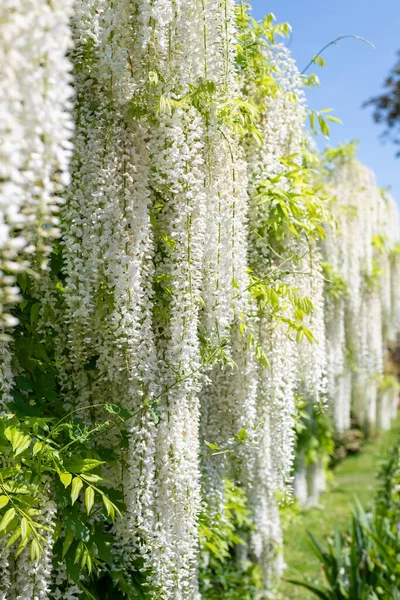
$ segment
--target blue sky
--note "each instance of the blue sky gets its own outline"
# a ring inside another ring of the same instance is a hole
[[[391,143],[382,144],[379,138],[383,128],[373,122],[370,109],[361,109],[362,102],[381,91],[383,81],[396,59],[396,52],[400,47],[400,0],[331,0],[253,0],[253,16],[258,20],[271,11],[279,21],[288,21],[292,26],[293,30],[290,48],[301,70],[305,67],[311,58],[327,43],[341,34],[352,34],[361,36],[371,41],[375,46],[375,51],[364,43],[351,39],[342,40],[338,45],[330,47],[324,55],[328,65],[323,69],[314,65],[308,72],[317,72],[321,82],[320,88],[308,91],[308,106],[314,109],[334,108],[334,115],[343,120],[343,125],[332,124],[330,144],[335,144],[352,139],[358,139],[360,143],[358,155],[361,160],[375,171],[380,187],[392,186],[392,192],[400,205],[400,159],[394,158],[395,148]],[[320,135],[320,147],[325,144]]]

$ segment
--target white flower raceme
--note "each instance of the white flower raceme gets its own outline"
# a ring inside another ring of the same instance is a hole
[[[205,214],[203,122],[195,108],[164,109],[162,104],[177,100],[194,81],[200,65],[195,48],[202,39],[202,28],[197,28],[195,8],[191,2],[178,2],[173,11],[167,2],[155,2],[150,10],[146,2],[135,11],[132,2],[119,1],[109,7],[107,2],[78,4],[74,28],[77,47],[74,60],[81,67],[77,76],[77,131],[72,183],[65,212],[65,252],[68,276],[66,290],[68,333],[65,350],[68,357],[65,381],[67,390],[71,372],[81,405],[117,394],[125,407],[140,414],[129,426],[128,476],[123,480],[128,510],[122,524],[117,526],[118,542],[127,561],[135,552],[142,554],[157,597],[174,598],[192,593],[197,553],[197,515],[199,508],[198,438],[200,345],[197,333],[204,246]],[[137,91],[153,121],[149,127],[125,122],[126,108]],[[159,87],[149,92],[146,65],[164,74]],[[161,417],[158,427],[145,412],[157,396]],[[150,208],[157,243],[154,251],[150,226]],[[93,368],[101,375],[95,382]],[[159,292],[153,299],[153,283]],[[159,100],[158,115],[153,109]],[[187,36],[193,41],[188,47]]]
[[[248,311],[248,295],[246,291],[250,281],[246,273],[247,265],[247,193],[246,189],[247,183],[245,168],[238,145],[227,129],[222,137],[220,130],[214,131],[209,127],[206,138],[206,200],[207,204],[203,291],[204,309],[203,326],[205,335],[217,344],[229,335],[228,330],[235,316]]]
[[[241,327],[239,323],[234,322],[232,328],[230,360],[215,366],[209,374],[201,392],[201,440],[204,444],[201,449],[202,461],[202,485],[205,496],[209,502],[209,511],[213,506],[218,510],[222,498],[225,478],[235,478],[243,484],[250,486],[254,472],[254,452],[253,447],[256,442],[256,409],[258,378],[258,366],[256,361],[254,348],[249,343],[249,332]],[[211,444],[221,450],[214,453],[207,444]]]
[[[399,385],[395,378],[390,376],[382,379],[378,390],[377,405],[377,427],[382,430],[390,430],[393,419],[397,417],[398,405]]]
[[[58,235],[58,217],[60,194],[68,180],[68,166],[71,149],[72,120],[70,114],[72,89],[71,85],[70,64],[65,55],[72,45],[69,24],[73,4],[72,0],[59,0],[49,3],[44,0],[33,1],[5,0],[0,7],[0,56],[2,80],[0,95],[0,110],[2,117],[0,125],[0,137],[2,141],[0,148],[0,325],[15,325],[10,316],[3,322],[4,308],[18,300],[17,291],[10,276],[4,277],[4,271],[19,272],[30,265],[37,271],[45,266],[51,239]]]
[[[345,313],[344,299],[334,300],[328,296],[326,299],[325,317],[326,335],[327,359],[328,396],[331,400],[331,409],[335,422],[336,427],[338,432],[342,432],[350,427],[350,389],[345,385],[348,378],[348,369],[346,359],[346,346],[344,321]]]
[[[203,40],[204,66],[203,78],[216,86],[215,101],[207,110],[205,137],[206,232],[202,296],[204,303],[203,320],[204,336],[217,343],[229,336],[228,329],[237,315],[249,312],[247,289],[249,282],[246,272],[247,266],[247,221],[248,205],[246,164],[243,158],[243,152],[233,131],[232,124],[223,119],[219,113],[218,106],[230,101],[238,95],[238,87],[235,78],[235,4],[231,0],[214,2],[210,1],[205,2],[203,16],[204,36]]]
[[[157,217],[157,229],[161,233],[155,258],[156,277],[167,282],[166,289],[158,301],[162,305],[156,311],[157,344],[160,369],[159,374],[163,388],[160,399],[161,419],[157,429],[156,448],[157,487],[156,505],[160,553],[153,559],[159,561],[155,575],[165,597],[184,598],[189,597],[195,571],[197,551],[197,516],[200,504],[198,463],[199,373],[201,361],[198,333],[205,222],[205,197],[203,185],[203,149],[201,121],[193,109],[183,110],[177,109],[171,119],[163,119],[158,126],[156,134],[150,141],[150,154],[154,165],[151,184],[156,200],[162,199],[164,206]]]
[[[254,471],[254,458],[252,450],[256,420],[257,368],[255,357],[253,316],[256,311],[250,299],[248,270],[248,195],[247,166],[231,121],[222,115],[221,107],[231,102],[239,93],[235,70],[235,7],[233,2],[208,2],[204,3],[203,37],[204,67],[203,78],[213,83],[216,89],[214,102],[206,109],[204,137],[206,211],[204,266],[201,292],[203,303],[201,318],[201,334],[210,346],[223,349],[224,360],[209,371],[201,394],[201,417],[202,489],[208,504],[208,510],[217,512],[223,507],[224,479],[229,478],[250,486]],[[215,455],[208,446],[210,442],[224,451]],[[244,444],[240,443],[240,436],[248,441]]]
[[[318,458],[317,461],[309,465],[307,469],[307,506],[313,506],[318,505],[319,500],[321,493],[325,492],[326,483],[325,466],[322,458]]]
[[[307,467],[303,453],[297,453],[296,460],[296,469],[293,482],[293,488],[294,494],[300,505],[306,505],[308,497],[307,474]]]
[[[259,373],[257,411],[257,422],[261,423],[258,433],[259,439],[255,453],[254,485],[250,491],[251,505],[255,514],[256,531],[253,542],[256,556],[261,556],[266,585],[270,579],[276,554],[280,547],[281,534],[275,496],[278,488],[283,488],[290,479],[294,455],[294,433],[295,395],[297,379],[296,370],[296,343],[288,337],[284,327],[280,327],[265,314],[258,323],[257,341],[269,359],[270,367],[260,366]],[[283,45],[277,44],[265,51],[265,59],[270,65],[279,86],[276,94],[262,99],[264,107],[259,126],[262,137],[262,145],[252,141],[246,147],[246,156],[248,167],[250,206],[249,218],[250,222],[250,263],[257,276],[268,280],[273,279],[280,260],[294,268],[290,256],[296,252],[288,248],[286,257],[278,259],[271,248],[271,240],[265,238],[264,234],[269,217],[269,203],[260,201],[259,188],[278,175],[282,175],[280,182],[282,191],[286,191],[289,185],[284,176],[286,168],[281,160],[287,156],[300,155],[305,116],[304,97],[300,75],[295,64],[288,51]],[[288,281],[283,275],[283,282],[296,287],[296,279]],[[297,94],[298,102],[293,102],[293,94]]]
[[[264,589],[269,589],[275,577],[280,575],[282,571],[281,553],[282,549],[282,533],[276,495],[276,485],[274,481],[273,448],[271,441],[271,428],[268,411],[263,405],[258,409],[264,412],[264,420],[259,431],[257,449],[255,456],[254,474],[252,480],[252,485],[249,492],[249,505],[252,511],[255,525],[254,531],[251,532],[251,549],[262,571]],[[266,373],[264,368],[260,373],[259,382],[260,387],[267,383],[264,379]]]
[[[300,296],[310,298],[313,306],[311,314],[304,318],[303,322],[312,333],[314,339],[311,345],[308,339],[301,339],[297,346],[297,365],[298,371],[296,389],[297,396],[302,399],[309,414],[309,420],[306,425],[313,428],[314,410],[327,410],[326,402],[327,386],[327,359],[325,321],[324,280],[321,265],[321,258],[319,248],[314,244],[309,244],[308,255],[298,263],[297,269],[300,273],[294,275],[299,283]],[[299,500],[312,505],[318,502],[319,494],[324,490],[324,458],[321,454],[313,464],[305,466],[301,455],[298,461],[300,472],[295,474],[294,490],[300,493]],[[303,452],[300,447],[299,452]]]
[[[391,284],[391,317],[390,326],[389,330],[397,333],[400,329],[400,287],[398,283],[400,275],[400,254],[398,251],[398,245],[390,257],[391,277],[390,276]]]
[[[65,563],[61,562],[60,564],[57,564],[53,574],[53,585],[51,598],[55,600],[79,600],[79,598],[83,593],[81,589],[71,580],[69,578],[66,572],[66,567]]]
[[[10,563],[12,559],[12,549],[5,547],[8,540],[8,535],[4,544],[3,541],[0,551],[0,600],[9,600],[9,593],[11,585],[10,568]]]
[[[306,401],[310,401],[314,404],[324,404],[326,393],[326,351],[324,309],[324,280],[320,264],[321,260],[319,249],[315,246],[310,245],[308,256],[297,266],[302,275],[296,275],[300,283],[300,295],[311,299],[313,306],[312,312],[304,322],[312,332],[315,339],[310,352],[310,344],[307,339],[303,339],[298,347],[300,392]]]
[[[130,75],[131,56],[137,61],[132,2],[113,2],[113,11],[107,2],[77,3],[73,28],[76,41],[74,61],[79,68],[76,79],[77,96],[75,150],[72,166],[72,181],[63,213],[64,227],[64,251],[67,275],[65,297],[67,308],[64,318],[68,324],[68,333],[62,351],[66,358],[63,377],[65,388],[72,401],[81,405],[111,401],[119,402],[134,415],[129,421],[127,470],[109,474],[118,486],[122,478],[126,513],[116,526],[116,554],[121,569],[130,569],[135,556],[143,556],[147,569],[150,550],[154,552],[154,539],[157,532],[156,523],[154,481],[156,428],[148,409],[161,387],[156,372],[156,354],[152,327],[153,305],[153,238],[150,221],[150,189],[146,126],[125,121],[126,105],[141,82]],[[102,419],[102,412],[97,410],[97,417]],[[108,44],[111,30],[113,43]],[[116,443],[111,436],[108,443]]]

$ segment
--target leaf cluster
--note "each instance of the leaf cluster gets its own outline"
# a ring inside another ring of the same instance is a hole
[[[327,410],[300,397],[297,403],[297,411],[295,423],[296,439],[296,457],[303,456],[307,464],[312,464],[316,463],[318,459],[327,459],[334,450],[334,439],[331,418]]]
[[[323,224],[329,221],[329,215],[324,206],[324,190],[316,180],[314,169],[303,163],[301,156],[295,155],[280,158],[283,170],[273,178],[259,182],[254,198],[260,205],[265,205],[269,215],[260,224],[256,233],[261,238],[272,244],[277,251],[283,251],[289,234],[298,238],[302,235],[309,239],[324,239],[325,235]]]
[[[348,287],[346,282],[339,272],[331,264],[327,262],[323,262],[321,265],[325,279],[325,292],[327,297],[335,301],[338,300],[346,295],[348,290]]]
[[[230,480],[226,480],[224,488],[224,502],[222,510],[216,510],[211,506],[205,505],[199,521],[200,558],[199,587],[202,598],[206,600],[251,600],[262,587],[259,567],[247,557],[246,543],[247,537],[253,526],[250,512],[247,507],[247,499],[243,489]],[[243,558],[240,558],[240,549],[244,551]]]
[[[104,476],[104,467],[122,459],[117,452],[103,447],[99,441],[103,433],[109,429],[115,429],[117,438],[123,436],[123,424],[131,415],[112,400],[96,407],[104,412],[102,420],[94,419],[93,405],[66,411],[65,397],[57,378],[58,369],[55,346],[57,312],[62,305],[63,280],[61,251],[57,246],[50,260],[53,299],[51,303],[39,302],[35,278],[26,274],[19,275],[18,280],[24,299],[13,311],[19,322],[13,337],[13,355],[18,368],[7,413],[0,416],[0,536],[7,539],[6,544],[16,556],[26,551],[32,560],[39,560],[47,545],[52,546],[55,563],[64,562],[69,576],[80,586],[111,566],[110,550],[112,539],[108,533],[123,507],[119,491],[113,488]],[[47,522],[47,502],[56,503],[56,521]],[[96,357],[92,357],[87,364],[88,377],[96,376]]]

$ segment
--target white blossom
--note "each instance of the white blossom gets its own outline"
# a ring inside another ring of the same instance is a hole
[[[13,286],[12,278],[4,276],[4,271],[19,272],[29,265],[37,271],[46,266],[46,259],[51,247],[51,239],[58,236],[58,214],[61,201],[60,194],[68,181],[68,166],[71,150],[72,121],[70,114],[72,90],[71,86],[70,63],[65,55],[71,46],[71,36],[68,24],[72,11],[73,0],[57,0],[50,4],[44,0],[33,1],[5,0],[0,7],[0,56],[2,84],[0,94],[0,111],[2,116],[0,127],[0,325],[13,326],[10,320],[3,323],[3,314],[8,306],[18,301],[18,291]]]

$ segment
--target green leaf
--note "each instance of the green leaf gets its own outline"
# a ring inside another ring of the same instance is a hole
[[[35,538],[34,538],[31,543],[30,554],[30,558],[32,561],[36,560],[36,561],[40,559],[41,549],[42,551],[41,547]]]
[[[72,474],[67,472],[60,472],[59,475],[59,477],[65,488],[66,488],[71,484],[72,478]]]
[[[82,479],[79,477],[75,477],[72,482],[71,496],[71,500],[72,504],[73,505],[78,498],[83,485]]]
[[[324,67],[326,66],[326,62],[324,58],[319,55],[317,55],[313,58],[312,62],[319,66]]]
[[[76,538],[84,542],[89,542],[91,536],[91,532],[89,528],[81,521],[80,520],[76,520],[75,522],[75,526]]]
[[[98,600],[98,596],[94,596],[88,589],[85,585],[84,586],[80,580],[78,583],[78,587],[84,592],[85,596],[85,600]]]
[[[17,465],[17,467],[10,467],[0,468],[0,477],[4,480],[14,477],[19,473],[21,469],[20,465]]]
[[[32,450],[33,456],[37,456],[35,455],[42,449],[44,444],[40,441],[36,441],[36,442],[34,445]]]
[[[205,441],[204,443],[212,450],[218,450],[221,448],[216,444]]]
[[[12,481],[8,481],[3,484],[3,489],[11,493],[16,494],[26,495],[31,493],[32,491],[32,487],[28,487],[27,485],[16,483],[18,482]]]
[[[7,540],[6,548],[10,548],[21,536],[21,528],[20,525],[10,537],[8,541]]]
[[[98,555],[101,560],[111,566],[114,562],[114,556],[112,551],[113,543],[113,536],[109,534],[105,534],[102,529],[99,528],[102,526],[98,524],[95,533],[92,538],[98,550]]]
[[[28,536],[25,538],[21,539],[21,540],[16,550],[15,557],[16,559],[21,554],[28,544],[29,542],[30,537]]]
[[[65,461],[64,465],[67,470],[76,473],[84,473],[89,472],[95,469],[104,464],[104,461],[93,459],[78,459],[76,460]]]
[[[6,506],[9,502],[9,497],[5,495],[1,495],[0,498],[0,509]]]
[[[81,561],[81,565],[82,569],[86,567],[89,573],[90,574],[92,570],[92,559],[88,548],[85,545],[83,552]]]
[[[85,482],[97,483],[98,482],[103,481],[103,479],[101,476],[94,474],[86,475],[88,474],[82,474],[82,478],[83,478]]]
[[[326,122],[324,118],[320,115],[319,114],[318,120],[321,132],[327,138],[329,138],[330,133],[328,124]]]
[[[248,433],[245,428],[242,428],[239,432],[235,434],[235,438],[241,443],[244,443],[248,441],[249,437]]]
[[[26,391],[31,390],[33,389],[33,385],[32,383],[27,377],[23,376],[17,376],[15,381],[16,385],[20,390],[24,390]]]
[[[85,505],[88,516],[89,515],[93,507],[94,503],[94,496],[95,496],[93,488],[90,486],[88,486],[85,491]]]
[[[332,122],[340,124],[343,124],[341,120],[342,119],[340,119],[336,117],[330,116],[332,115],[327,115],[326,119]]]
[[[303,587],[307,589],[317,596],[319,598],[323,600],[330,600],[330,597],[323,588],[318,587],[309,583],[294,579],[288,579],[284,578],[284,581],[286,581],[295,585]]]
[[[5,437],[10,441],[13,450],[16,456],[20,454],[30,446],[31,440],[30,436],[24,435],[21,431],[14,427],[7,427],[4,433]]]
[[[6,511],[0,523],[0,531],[6,529],[7,525],[13,520],[16,515],[16,512],[14,508],[11,508]]]
[[[110,500],[104,495],[102,496],[103,500],[103,503],[107,512],[107,516],[109,516],[113,521],[115,517],[115,513],[114,506]]]
[[[36,324],[38,317],[40,309],[40,304],[38,303],[31,305],[30,316],[30,323],[32,326]]]
[[[76,549],[74,562],[75,564],[77,563],[81,560],[84,548],[84,544],[81,542],[80,541]]]
[[[23,538],[27,537],[30,531],[30,527],[26,518],[27,517],[23,517],[21,520],[21,525],[20,523],[21,531],[21,537]]]
[[[148,72],[148,79],[151,84],[155,86],[158,84],[158,75],[157,71],[152,70]]]
[[[64,558],[72,544],[74,540],[75,535],[73,531],[71,530],[66,533],[62,549],[62,556],[63,560]]]

